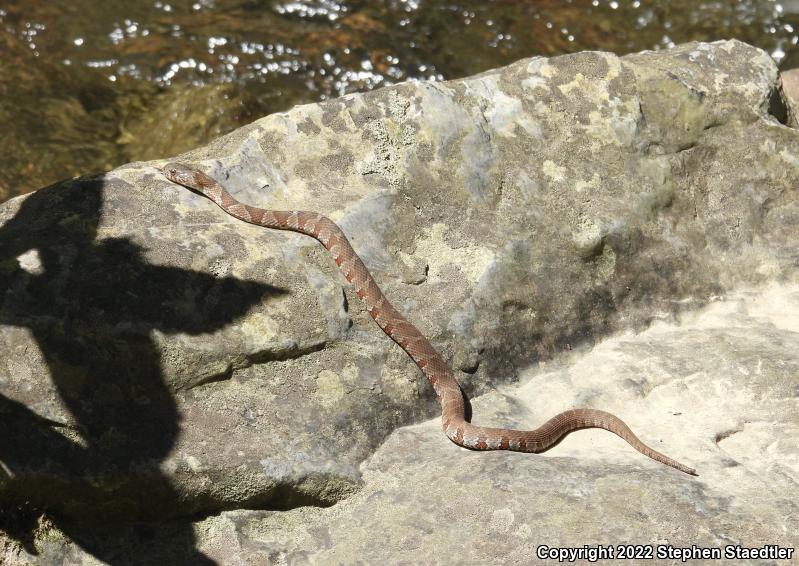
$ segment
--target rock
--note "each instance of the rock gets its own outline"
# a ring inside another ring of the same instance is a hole
[[[789,69],[791,70],[781,72],[782,85],[784,93],[784,98],[787,106],[786,113],[790,118],[788,123],[792,127],[796,127],[797,124],[796,117],[799,112],[799,69]]]
[[[555,547],[624,543],[683,548],[693,545],[724,550],[728,545],[797,547],[799,527],[795,486],[799,478],[798,417],[795,408],[799,370],[799,318],[785,314],[799,312],[799,286],[770,286],[764,291],[736,293],[698,312],[681,316],[681,326],[659,322],[638,336],[628,332],[605,341],[589,353],[526,373],[524,386],[505,393],[492,393],[475,400],[475,413],[492,423],[520,427],[544,420],[552,411],[586,403],[606,407],[623,417],[662,449],[693,463],[701,475],[694,481],[640,459],[623,441],[601,431],[580,431],[541,457],[505,452],[477,453],[458,448],[441,453],[439,424],[434,421],[396,431],[362,467],[365,485],[358,494],[330,509],[303,508],[287,512],[253,511],[226,512],[198,523],[199,548],[222,564],[258,564],[278,555],[283,563],[428,563],[432,557],[458,557],[451,561],[473,564],[538,563],[540,545]]]
[[[474,422],[528,428],[563,409],[585,404],[619,413],[643,439],[700,470],[696,480],[647,460],[604,431],[575,434],[545,456],[465,452],[445,440],[437,420],[391,432],[439,414],[431,389],[410,360],[375,326],[324,250],[310,238],[244,225],[195,194],[166,182],[151,163],[133,163],[100,177],[78,178],[0,206],[0,277],[6,291],[0,310],[0,416],[5,432],[0,438],[0,495],[7,505],[47,510],[52,526],[13,536],[33,551],[72,563],[134,554],[151,563],[178,557],[196,564],[211,557],[223,563],[391,561],[395,556],[425,562],[457,545],[465,562],[532,561],[536,545],[670,541],[711,545],[792,542],[773,533],[795,532],[795,503],[783,495],[798,473],[792,439],[797,423],[790,410],[797,341],[783,314],[796,307],[799,137],[774,116],[782,101],[777,67],[765,53],[735,40],[618,57],[604,52],[529,59],[470,78],[442,83],[408,83],[271,115],[179,159],[205,168],[242,200],[260,207],[318,210],[340,223],[394,305],[416,323],[457,369],[457,376],[474,401]],[[700,314],[723,322],[696,329],[692,313],[711,304]],[[160,535],[127,523],[131,520],[159,523]],[[753,505],[746,500],[769,484],[779,486]],[[518,379],[526,384],[514,390],[501,385]]]
[[[515,427],[542,420],[554,410],[588,402],[617,412],[656,446],[696,465],[701,475],[694,480],[641,458],[621,440],[602,431],[581,431],[544,455],[497,452],[479,453],[457,448],[442,450],[437,420],[398,430],[362,465],[363,487],[358,493],[330,508],[304,506],[287,511],[226,511],[194,523],[198,549],[221,565],[273,564],[427,563],[443,555],[458,563],[538,563],[540,546],[563,547],[633,543],[659,549],[701,547],[726,551],[727,546],[796,548],[799,541],[795,484],[799,476],[796,442],[799,426],[795,407],[799,352],[799,285],[770,285],[764,289],[736,292],[697,312],[683,313],[678,324],[660,321],[638,336],[630,331],[606,340],[585,355],[564,358],[524,373],[525,386],[484,395],[473,402],[484,421]],[[169,523],[147,541],[147,563],[167,563],[177,529]],[[131,528],[114,531],[113,546],[119,556],[142,552],[140,533]],[[62,557],[71,546],[52,536],[38,544],[42,558]],[[64,564],[84,564],[85,558],[75,557]]]

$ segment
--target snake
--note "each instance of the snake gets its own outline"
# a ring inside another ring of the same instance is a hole
[[[220,183],[200,170],[181,163],[168,163],[159,170],[170,181],[207,197],[232,217],[257,226],[299,233],[312,237],[322,244],[330,254],[348,282],[354,287],[357,297],[364,303],[369,314],[386,335],[402,348],[423,373],[431,384],[441,408],[442,426],[445,435],[458,446],[474,450],[505,450],[530,453],[541,453],[556,445],[568,434],[579,429],[598,428],[611,432],[623,439],[635,450],[656,461],[693,476],[698,475],[695,470],[653,449],[640,440],[620,418],[608,412],[592,408],[576,408],[559,413],[534,430],[519,430],[477,426],[466,420],[464,394],[451,368],[424,335],[401,313],[388,300],[340,227],[330,219],[316,212],[297,210],[285,211],[257,208],[238,201]]]

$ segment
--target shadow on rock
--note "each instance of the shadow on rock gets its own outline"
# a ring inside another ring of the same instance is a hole
[[[3,526],[32,552],[31,524],[13,511],[28,506],[46,511],[58,528],[96,557],[111,564],[151,564],[169,557],[170,563],[203,564],[213,562],[195,549],[190,519],[180,517],[181,501],[167,476],[158,468],[175,444],[180,427],[176,402],[160,370],[160,355],[151,337],[152,332],[212,333],[245,313],[255,302],[286,292],[272,286],[146,263],[138,246],[125,238],[96,240],[107,183],[93,177],[42,189],[26,199],[17,214],[0,228],[0,289],[5,290],[0,305],[0,324],[26,328],[38,344],[56,391],[54,402],[71,420],[45,417],[48,405],[28,407],[0,392],[0,521],[15,523]],[[170,548],[160,548],[158,558],[148,550],[146,525],[169,520]],[[141,542],[135,552],[121,551],[113,536],[97,536],[104,531],[129,530],[136,521],[141,527],[125,540]],[[0,386],[13,380],[14,365],[9,363],[6,379],[0,373]]]

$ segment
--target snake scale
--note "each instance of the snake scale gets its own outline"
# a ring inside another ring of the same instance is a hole
[[[556,415],[535,430],[524,431],[476,426],[465,420],[465,406],[463,394],[452,370],[421,332],[391,305],[341,230],[333,221],[316,212],[266,210],[243,204],[230,195],[219,183],[204,173],[182,164],[169,163],[160,170],[171,181],[200,193],[210,199],[230,215],[243,221],[264,227],[301,233],[315,238],[329,251],[346,278],[354,287],[358,297],[364,302],[370,315],[385,333],[405,351],[421,370],[432,385],[442,409],[443,432],[456,444],[474,450],[508,450],[521,452],[540,453],[555,445],[565,436],[575,430],[589,428],[601,428],[616,434],[641,453],[657,461],[691,475],[696,475],[696,471],[645,445],[620,418],[605,411],[589,408],[572,409]]]

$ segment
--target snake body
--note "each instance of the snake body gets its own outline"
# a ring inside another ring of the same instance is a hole
[[[601,428],[616,434],[641,453],[657,461],[691,475],[696,475],[696,471],[645,445],[621,419],[610,413],[592,408],[577,408],[557,414],[535,430],[525,431],[477,426],[465,420],[465,407],[463,394],[452,370],[421,332],[391,305],[360,258],[356,253],[341,229],[331,220],[316,212],[266,210],[243,204],[230,195],[219,183],[204,173],[182,164],[171,163],[162,168],[163,174],[171,181],[200,193],[210,199],[230,215],[243,221],[264,227],[301,233],[315,238],[329,251],[345,277],[354,287],[358,297],[364,302],[370,315],[385,333],[404,350],[421,370],[432,385],[442,409],[442,428],[447,437],[457,445],[476,450],[508,450],[521,452],[540,453],[555,445],[565,436],[576,429]]]

